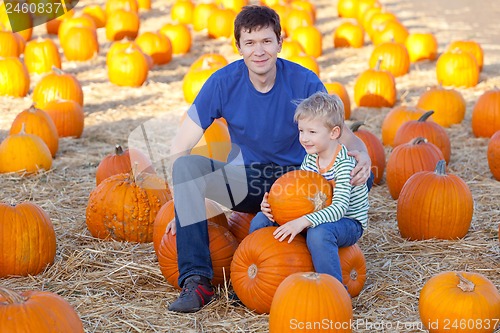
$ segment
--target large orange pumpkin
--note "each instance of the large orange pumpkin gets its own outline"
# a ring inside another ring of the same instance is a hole
[[[446,163],[449,163],[451,154],[451,146],[450,139],[444,128],[432,121],[427,121],[430,116],[433,115],[434,111],[428,111],[417,120],[411,120],[402,124],[400,128],[398,129],[394,138],[393,146],[395,147],[408,142],[415,137],[425,137],[429,142],[434,144],[441,150],[446,161]]]
[[[332,185],[321,175],[312,171],[300,170],[295,170],[286,173],[277,179],[270,189],[268,201],[271,207],[274,220],[279,224],[283,224],[310,213],[323,209],[331,204],[332,196]]]
[[[36,204],[29,202],[24,202],[16,205],[12,205],[0,203],[0,243],[5,250],[0,251],[0,278],[12,275],[25,276],[32,275],[36,275],[43,271],[46,267],[54,262],[56,251],[56,239],[54,229],[49,217],[45,211]],[[0,321],[0,327],[5,328],[2,321]]]
[[[466,183],[458,176],[446,173],[446,162],[442,160],[437,163],[435,171],[422,171],[414,174],[406,181],[400,193],[397,205],[397,214],[398,226],[402,237],[412,240],[423,240],[435,238],[442,239],[452,239],[463,238],[467,233],[470,227],[473,213],[473,197]]]
[[[394,77],[389,71],[380,70],[380,60],[375,68],[366,70],[359,75],[356,79],[354,87],[354,100],[358,106],[375,107],[392,107],[396,102],[397,91]]]
[[[316,332],[352,332],[353,313],[352,306],[352,302],[343,285],[336,279],[330,275],[310,272],[301,272],[290,275],[281,283],[276,291],[271,307],[269,319],[269,332],[274,333],[297,332],[304,332],[317,323],[322,323],[321,329],[310,330]]]
[[[482,274],[469,272],[460,272],[446,271],[438,274],[429,279],[424,285],[419,296],[419,308],[420,318],[424,326],[429,329],[429,333],[461,332],[466,333],[493,333],[500,325],[499,321],[500,315],[500,295],[494,284]]]
[[[275,240],[273,233],[278,227],[266,227],[253,232],[242,241],[234,254],[231,266],[231,279],[234,291],[246,307],[260,314],[269,313],[274,295],[279,285],[285,278],[294,273],[314,271],[312,259],[303,236],[297,235],[291,243]]]
[[[491,137],[496,131],[500,130],[500,89],[496,88],[485,92],[479,97],[472,111],[472,131],[476,137]]]
[[[113,58],[110,59],[108,65],[108,75],[110,82],[119,86],[140,87],[146,80],[149,73],[149,64],[145,53],[142,52],[131,46],[126,49],[115,53]]]
[[[53,67],[53,72],[46,75],[36,84],[33,93],[33,101],[36,106],[41,109],[45,108],[45,104],[53,100],[60,99],[73,100],[83,106],[84,100],[84,96],[82,88],[79,82],[72,74],[66,73],[59,69]]]
[[[479,67],[476,60],[472,54],[459,49],[456,49],[442,53],[438,59],[436,65],[436,72],[438,83],[444,86],[465,87],[472,87],[477,85],[479,81]]]
[[[151,242],[153,238],[153,226],[156,216],[162,205],[172,198],[167,185],[164,180],[154,174],[142,173],[134,177],[133,173],[122,173],[110,177],[106,179],[90,193],[86,213],[86,225],[93,236],[102,239],[112,239],[120,241],[139,242]]]
[[[470,53],[475,59],[479,67],[480,72],[481,71],[483,67],[484,57],[484,52],[480,44],[472,40],[458,40],[453,42],[448,46],[448,50],[460,49],[461,50]]]
[[[392,198],[396,200],[398,198],[402,188],[406,181],[414,174],[420,171],[433,171],[438,161],[444,159],[442,152],[438,147],[423,138],[416,138],[406,144],[402,144],[394,148],[387,161],[386,176],[386,181]]]
[[[360,130],[359,127],[364,124],[361,122],[355,122],[351,127],[351,129],[356,136],[362,140],[366,147],[372,163],[371,170],[374,175],[374,184],[380,184],[383,176],[386,164],[386,157],[384,148],[380,139],[376,135],[371,132],[367,130]]]
[[[358,296],[363,288],[366,281],[366,261],[363,253],[360,247],[356,244],[353,245],[339,248],[338,251],[342,272],[342,277],[343,283],[346,287],[351,297],[355,297]]]
[[[435,60],[437,57],[438,48],[438,44],[435,36],[431,33],[412,33],[406,38],[405,45],[409,53],[410,61],[413,63],[424,60]]]
[[[33,73],[40,74],[52,71],[52,66],[57,68],[61,68],[61,62],[60,55],[55,42],[48,38],[43,39],[39,38],[36,40],[29,41],[26,45],[24,55],[24,62],[29,73]]]
[[[78,315],[72,306],[62,297],[52,292],[35,290],[18,293],[0,286],[0,327],[3,332],[53,332],[84,333],[83,325]]]
[[[415,120],[419,119],[425,112],[425,111],[418,108],[402,105],[394,108],[389,111],[384,118],[381,128],[382,143],[386,146],[389,145],[394,147],[394,138],[398,130],[402,124],[408,121]]]
[[[212,261],[212,266],[214,275],[211,282],[215,285],[223,285],[229,281],[231,267],[231,263],[234,254],[238,246],[238,243],[232,234],[224,227],[208,221],[207,228],[208,228],[210,256]],[[169,232],[168,235],[164,233],[157,251],[158,261],[162,274],[169,283],[176,288],[180,289],[178,282],[179,273],[178,268],[176,237]]]
[[[384,70],[390,72],[395,77],[399,77],[408,73],[410,69],[410,60],[407,49],[403,44],[395,42],[386,42],[378,45],[373,50],[369,60],[369,65],[372,69],[379,66],[380,70]]]
[[[489,141],[487,151],[487,156],[489,168],[495,179],[500,181],[500,130],[494,133]]]
[[[444,127],[449,127],[454,124],[460,124],[464,118],[466,110],[466,103],[461,93],[454,89],[446,89],[440,86],[429,89],[421,95],[417,103],[417,107],[423,110],[433,110],[434,112],[432,119],[438,124]]]

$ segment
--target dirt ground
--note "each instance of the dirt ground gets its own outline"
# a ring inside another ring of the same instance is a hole
[[[72,304],[83,321],[85,332],[268,332],[268,315],[255,315],[240,305],[231,304],[227,299],[227,290],[219,289],[217,300],[196,314],[180,315],[169,313],[165,307],[178,296],[178,291],[168,285],[161,273],[151,244],[137,244],[95,240],[86,228],[85,215],[89,193],[94,189],[96,167],[104,156],[112,152],[116,143],[128,147],[128,139],[142,124],[160,121],[164,125],[156,135],[160,143],[168,143],[175,133],[180,117],[189,105],[183,100],[182,79],[190,64],[200,55],[209,52],[219,52],[231,60],[238,59],[227,39],[210,40],[204,32],[193,32],[193,47],[189,54],[174,57],[169,64],[152,69],[145,85],[139,88],[122,88],[109,83],[104,59],[110,45],[102,28],[98,32],[101,49],[98,56],[87,62],[63,62],[63,69],[74,74],[82,84],[85,96],[85,131],[80,139],[62,138],[51,171],[27,177],[10,174],[0,175],[1,188],[0,201],[9,203],[30,200],[41,206],[50,216],[56,232],[58,245],[55,263],[37,276],[0,279],[0,284],[17,290],[42,289],[58,293]],[[441,53],[452,40],[473,39],[481,43],[485,51],[485,62],[479,85],[468,89],[459,88],[467,103],[467,111],[463,123],[446,129],[453,145],[449,171],[461,177],[469,186],[474,198],[474,214],[469,234],[462,240],[410,242],[400,238],[396,217],[396,201],[391,199],[385,182],[370,191],[370,227],[359,242],[367,261],[367,281],[361,294],[353,300],[355,332],[424,332],[418,313],[419,292],[430,277],[447,270],[482,273],[499,288],[500,284],[500,251],[498,237],[498,224],[500,220],[500,183],[492,178],[486,159],[487,139],[474,137],[471,128],[471,111],[478,97],[486,91],[500,86],[500,42],[499,9],[491,1],[401,0],[380,0],[384,7],[393,12],[411,32],[433,32],[438,40]],[[345,85],[353,103],[353,112],[349,124],[360,119],[367,124],[366,128],[380,137],[382,121],[390,109],[357,108],[352,100],[355,78],[366,68],[373,46],[368,41],[362,49],[333,49],[332,33],[343,20],[337,18],[336,1],[316,0],[317,26],[323,34],[323,54],[318,60],[323,81],[337,80]],[[397,79],[398,104],[415,105],[420,95],[428,88],[436,85],[435,62],[422,62],[411,66],[410,73]],[[30,106],[32,89],[41,77],[32,75],[30,95],[19,99],[0,97],[0,140],[4,139],[16,114]],[[173,1],[153,1],[153,10],[141,13],[141,32],[157,30],[170,20],[169,11]],[[104,4],[104,0],[80,0],[77,10],[88,4]],[[46,37],[44,27],[37,27],[33,35]],[[392,149],[386,147],[387,157]]]

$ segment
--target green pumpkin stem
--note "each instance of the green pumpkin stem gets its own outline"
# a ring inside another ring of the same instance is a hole
[[[422,115],[418,120],[418,122],[425,122],[430,116],[434,114],[434,112],[435,111],[431,110],[427,112]]]
[[[4,287],[0,287],[0,295],[5,299],[8,304],[21,304],[25,302],[28,298],[23,296],[18,293],[14,291]]]
[[[470,292],[474,291],[475,287],[475,284],[471,281],[465,278],[462,274],[463,273],[456,273],[457,277],[458,277],[460,282],[459,283],[457,286],[458,287],[463,291],[466,292]]]
[[[352,132],[354,132],[358,131],[360,126],[364,125],[364,122],[360,121],[357,121],[352,124],[350,128]]]
[[[446,175],[446,161],[444,160],[439,160],[436,165],[435,172],[436,174],[441,175]]]

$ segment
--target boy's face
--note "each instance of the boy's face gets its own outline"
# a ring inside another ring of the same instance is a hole
[[[299,138],[300,143],[305,149],[308,154],[314,154],[316,153],[320,155],[332,148],[332,146],[336,148],[340,134],[340,130],[339,126],[336,126],[332,129],[326,128],[324,119],[318,118],[303,118],[298,120]]]
[[[243,59],[249,70],[250,77],[268,76],[275,75],[277,55],[281,51],[282,41],[277,39],[276,34],[270,26],[257,29],[255,29],[250,32],[242,29],[238,49],[243,58]]]

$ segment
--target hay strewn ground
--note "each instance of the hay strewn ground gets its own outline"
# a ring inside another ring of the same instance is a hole
[[[202,53],[219,51],[231,59],[236,59],[227,40],[209,40],[203,32],[194,34],[193,50],[186,56],[176,57],[167,65],[152,70],[147,84],[140,88],[120,88],[109,83],[105,67],[105,55],[110,43],[105,41],[104,31],[99,31],[101,50],[98,57],[88,63],[65,63],[62,68],[75,74],[83,85],[85,96],[86,128],[81,139],[61,139],[59,150],[51,171],[33,176],[1,175],[2,190],[0,200],[4,202],[34,201],[49,213],[56,231],[58,247],[55,263],[39,276],[3,279],[0,284],[17,290],[42,289],[58,293],[73,305],[84,323],[86,332],[266,332],[268,316],[252,314],[242,306],[231,304],[227,299],[227,290],[221,288],[218,300],[194,315],[178,315],[166,312],[166,305],[177,297],[178,291],[167,285],[158,267],[152,244],[132,244],[94,239],[85,227],[85,212],[88,196],[95,185],[95,170],[99,162],[117,143],[126,146],[130,132],[145,121],[159,116],[170,121],[171,126],[165,129],[164,139],[167,143],[174,134],[180,116],[187,106],[182,95],[182,78],[190,63]],[[396,220],[396,202],[391,199],[385,183],[371,190],[370,227],[359,243],[367,259],[368,279],[363,291],[353,302],[356,324],[354,332],[422,332],[418,312],[418,294],[423,285],[431,276],[446,270],[463,270],[485,274],[498,288],[500,284],[500,251],[498,239],[498,227],[500,212],[500,183],[493,179],[487,166],[486,155],[487,140],[474,138],[471,131],[471,110],[476,100],[484,91],[500,85],[500,57],[498,45],[484,33],[467,24],[451,25],[438,12],[418,17],[407,0],[381,0],[386,7],[397,14],[410,30],[435,32],[442,51],[450,41],[461,38],[473,38],[483,43],[486,53],[485,64],[480,84],[473,88],[460,90],[467,102],[467,114],[462,124],[446,129],[452,140],[452,156],[449,169],[464,179],[471,189],[475,202],[475,212],[470,230],[464,240],[409,242],[400,238]],[[359,50],[334,50],[332,46],[332,31],[342,22],[336,16],[336,1],[318,0],[316,4],[318,15],[317,25],[324,34],[324,55],[319,59],[322,80],[336,80],[344,83],[352,98],[354,81],[359,72],[367,68],[367,60],[373,48],[370,44]],[[411,73],[397,80],[399,96],[405,95],[405,104],[414,105],[422,92],[436,83],[433,63],[425,62],[411,67]],[[31,96],[21,99],[0,98],[0,139],[4,138],[16,114],[31,105]],[[169,21],[168,10],[173,2],[153,1],[153,11],[141,13],[143,23],[141,31],[155,30]],[[380,126],[388,109],[356,108],[352,114],[352,120],[364,120],[368,129],[380,136]],[[105,2],[81,0],[77,8],[87,4]],[[37,27],[34,35],[45,35],[44,27]],[[40,79],[34,77],[31,88]]]

